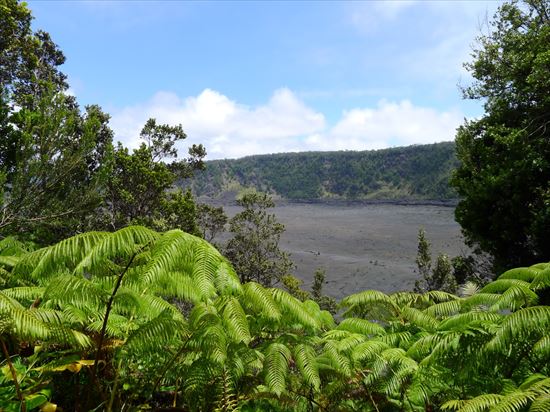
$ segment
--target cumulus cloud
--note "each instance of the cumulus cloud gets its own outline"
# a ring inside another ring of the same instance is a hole
[[[300,149],[294,143],[295,138],[320,131],[326,127],[324,115],[308,107],[289,89],[284,88],[275,91],[267,103],[256,107],[251,107],[237,103],[217,91],[206,89],[198,95],[182,99],[170,92],[159,92],[147,103],[115,111],[111,123],[117,134],[117,138],[130,147],[137,147],[140,128],[148,118],[153,117],[162,123],[182,124],[189,137],[188,143],[202,143],[206,145],[210,158],[237,157],[249,154],[293,150]]]
[[[137,147],[139,143],[139,131],[148,118],[153,117],[161,123],[182,124],[189,137],[184,146],[200,142],[206,146],[209,159],[222,158],[234,158],[254,154],[314,150],[358,150],[377,149],[394,146],[452,140],[457,126],[462,122],[462,116],[458,110],[441,111],[431,108],[416,106],[408,100],[393,102],[382,100],[373,108],[355,108],[343,112],[341,118],[333,125],[327,125],[323,114],[309,107],[290,90],[285,88],[275,91],[269,100],[264,104],[253,107],[241,104],[214,90],[206,89],[197,96],[182,98],[171,92],[159,92],[144,104],[125,108],[114,112],[111,124],[116,133],[116,137],[129,147]]]

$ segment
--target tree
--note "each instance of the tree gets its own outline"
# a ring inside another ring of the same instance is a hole
[[[550,240],[547,235],[550,224],[550,80],[549,72],[550,58],[550,2],[546,0],[528,0],[521,3],[514,1],[503,4],[496,14],[487,34],[481,36],[473,53],[473,61],[465,65],[476,81],[464,90],[465,98],[484,100],[485,115],[480,119],[468,121],[459,128],[456,138],[456,151],[461,164],[452,177],[452,184],[462,198],[456,209],[456,217],[469,244],[493,256],[496,270],[516,266],[527,266],[536,261],[550,261]]]
[[[165,230],[177,227],[190,233],[198,234],[195,204],[190,192],[173,191],[176,178],[190,177],[195,169],[204,167],[201,159],[207,154],[202,146],[192,146],[189,150],[190,158],[182,161],[175,161],[169,164],[163,161],[177,158],[176,143],[187,138],[181,126],[158,125],[154,119],[149,119],[140,133],[140,138],[145,141],[131,153],[119,143],[114,154],[114,168],[107,187],[104,212],[102,220],[99,224],[110,230],[117,230],[129,224],[141,224],[160,230]]]
[[[110,165],[112,133],[107,124],[109,117],[96,106],[88,106],[83,114],[73,100],[54,90],[42,95],[32,108],[24,107],[15,112],[4,99],[0,123],[2,156],[0,154],[0,234],[13,235],[40,243],[52,243],[84,228],[84,224],[90,214],[94,212],[101,202],[101,189],[110,172]]]
[[[463,270],[463,267],[461,266],[462,260],[451,260],[446,254],[439,254],[432,270],[430,244],[425,235],[425,231],[420,229],[418,235],[418,249],[416,262],[421,279],[415,282],[414,291],[418,293],[440,290],[451,293],[455,293],[457,289],[457,283],[452,262],[456,261],[459,269]]]
[[[201,231],[202,237],[211,243],[218,233],[223,232],[228,221],[228,218],[222,207],[216,207],[206,204],[197,204],[197,223]]]
[[[226,245],[225,254],[232,263],[242,282],[255,281],[266,286],[272,285],[274,281],[279,281],[283,276],[288,274],[293,265],[289,258],[288,254],[279,249],[280,236],[284,231],[284,225],[278,222],[274,214],[269,214],[267,210],[276,206],[270,196],[264,193],[252,191],[243,193],[237,200],[237,204],[245,209],[230,219],[229,226],[233,236]]]
[[[56,92],[64,92],[68,87],[65,74],[57,68],[65,62],[65,57],[62,52],[52,40],[48,33],[40,30],[33,32],[31,27],[32,15],[25,3],[21,3],[16,0],[0,0],[0,85],[3,92],[9,93],[11,100],[21,107],[33,108],[45,94],[51,94],[52,85]]]
[[[100,204],[103,184],[109,174],[112,149],[112,133],[108,126],[109,117],[96,106],[88,106],[82,111],[78,106],[75,98],[66,94],[67,86],[66,77],[58,68],[66,59],[48,33],[41,31],[33,32],[31,25],[32,16],[25,4],[12,0],[0,0],[0,236],[13,235],[42,244],[51,243],[87,228],[86,222]]]

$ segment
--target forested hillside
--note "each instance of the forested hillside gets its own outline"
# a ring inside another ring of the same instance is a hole
[[[333,199],[356,200],[379,199],[439,199],[444,200],[456,198],[455,193],[448,183],[451,171],[458,166],[453,141],[428,145],[419,145],[373,151],[308,152],[251,156],[234,160],[216,160],[207,162],[206,171],[197,174],[190,184],[195,195],[206,195],[212,197],[221,197],[223,193],[251,187],[289,199],[297,200]]]

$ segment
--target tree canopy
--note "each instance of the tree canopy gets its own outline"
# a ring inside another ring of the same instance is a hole
[[[114,133],[109,127],[109,116],[96,105],[80,108],[75,97],[68,94],[66,76],[59,68],[65,61],[65,57],[46,31],[33,31],[31,26],[32,16],[26,5],[15,0],[0,0],[0,236],[13,236],[42,245],[53,243],[70,235],[89,230],[115,230],[131,223],[139,223],[161,230],[177,227],[198,234],[196,206],[192,194],[174,190],[174,181],[192,176],[194,170],[203,168],[203,159],[207,152],[202,145],[193,145],[189,150],[189,158],[177,160],[177,143],[187,138],[181,126],[159,124],[153,119],[147,120],[139,137],[143,142],[138,149],[131,151],[120,144],[113,146]]]
[[[473,61],[465,65],[476,81],[463,90],[466,98],[483,100],[486,114],[480,119],[469,121],[459,128],[456,138],[457,155],[460,162],[451,182],[462,199],[456,210],[456,217],[469,243],[492,255],[497,268],[513,267],[550,259],[550,240],[547,235],[550,224],[550,4],[547,0],[529,0],[524,2],[513,1],[502,5],[488,28],[488,33],[479,37],[477,47],[473,53]]]

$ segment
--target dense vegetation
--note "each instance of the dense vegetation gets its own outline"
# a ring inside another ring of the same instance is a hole
[[[134,152],[114,143],[107,116],[97,105],[81,109],[67,92],[66,78],[58,69],[65,59],[47,33],[30,29],[31,12],[17,0],[0,0],[0,353],[0,411],[108,410],[124,411],[162,408],[189,411],[482,411],[529,412],[550,411],[550,263],[531,263],[548,261],[548,230],[550,226],[548,127],[550,6],[547,0],[530,0],[526,4],[506,3],[499,9],[493,29],[481,42],[470,68],[477,82],[465,91],[470,97],[486,99],[486,117],[465,124],[458,133],[456,148],[461,164],[452,181],[463,198],[456,213],[471,243],[492,254],[500,266],[519,261],[529,264],[503,272],[498,279],[483,286],[470,283],[456,285],[471,277],[474,260],[456,261],[440,255],[433,266],[425,233],[419,232],[418,268],[422,277],[413,292],[360,291],[337,303],[322,295],[323,271],[317,271],[312,293],[301,290],[299,281],[286,274],[289,264],[276,243],[283,227],[266,210],[274,204],[268,195],[250,192],[239,200],[244,210],[228,222],[235,236],[224,255],[196,233],[211,239],[228,221],[221,209],[195,205],[190,192],[173,191],[174,182],[203,167],[204,147],[193,145],[186,160],[169,164],[160,161],[176,157],[175,143],[185,138],[182,127],[147,122],[140,136],[145,142]],[[446,178],[457,163],[452,142],[371,152],[303,153],[263,156],[208,163],[212,173],[192,184],[197,192],[212,194],[244,187],[255,187],[290,199],[453,198]],[[270,286],[279,280],[287,290]]]
[[[546,0],[531,0],[523,4],[515,2],[504,4],[499,10],[486,35],[480,37],[471,63],[466,66],[476,81],[464,91],[466,98],[483,100],[486,114],[480,119],[468,121],[459,129],[456,139],[458,157],[461,163],[453,178],[453,185],[462,199],[456,210],[456,220],[460,223],[468,241],[494,257],[497,268],[529,265],[534,262],[550,260],[550,239],[548,235],[550,224],[550,3]]]
[[[316,199],[453,199],[458,197],[448,183],[451,173],[458,165],[455,154],[454,142],[357,152],[313,152],[264,155],[252,156],[234,160],[216,160],[206,162],[206,170],[198,174],[189,184],[195,194],[219,198],[225,191],[234,192],[244,188],[250,188],[278,195],[287,199],[309,200]]]
[[[208,242],[178,230],[159,234],[143,227],[128,227],[113,233],[93,232],[82,234],[36,252],[26,252],[20,244],[8,238],[2,241],[1,271],[4,288],[0,292],[1,344],[4,357],[0,379],[0,408],[7,411],[62,408],[66,410],[131,410],[163,406],[192,411],[228,410],[318,411],[424,411],[428,410],[473,411],[549,411],[550,405],[550,309],[547,305],[550,288],[550,263],[510,270],[477,292],[459,297],[439,290],[425,293],[402,292],[389,295],[376,291],[365,291],[344,298],[340,305],[344,312],[339,323],[312,300],[302,302],[278,288],[266,288],[254,282],[242,283],[227,261]]]
[[[182,127],[157,124],[153,118],[145,124],[139,137],[144,141],[138,149],[131,151],[119,144],[113,145],[113,133],[109,126],[109,116],[96,105],[80,108],[74,96],[69,96],[66,76],[59,70],[66,58],[46,32],[31,30],[32,15],[26,5],[15,0],[0,0],[0,237],[11,235],[41,245],[51,244],[68,236],[88,230],[115,230],[131,223],[143,224],[161,230],[177,227],[192,233],[198,233],[195,205],[191,194],[173,189],[175,180],[191,176],[193,171],[202,168],[202,158],[207,154],[201,145],[193,145],[189,150],[189,158],[176,161],[175,143],[186,138]],[[172,160],[171,164],[163,163],[164,159]]]

